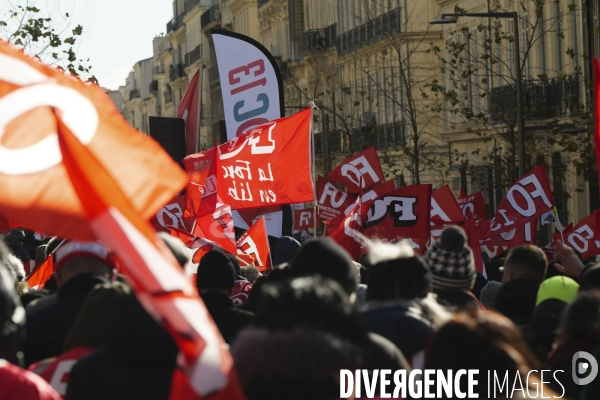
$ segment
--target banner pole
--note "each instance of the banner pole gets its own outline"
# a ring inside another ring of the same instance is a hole
[[[195,153],[199,153],[200,143],[200,127],[202,100],[202,89],[203,71],[205,67],[201,60],[198,75],[199,73],[198,86],[198,101],[197,114],[196,125],[197,123],[196,130],[196,134]]]
[[[315,104],[314,100],[311,100],[310,104],[311,108],[310,123],[311,147],[312,162],[312,166],[313,190],[314,197],[313,204],[314,229],[313,234],[313,238],[317,238],[317,201],[316,190],[317,186],[316,171],[316,162],[315,139],[313,125],[313,117],[314,109],[319,110]]]

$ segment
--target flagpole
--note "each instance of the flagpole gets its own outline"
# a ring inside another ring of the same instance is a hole
[[[195,153],[199,153],[200,141],[200,125],[202,101],[202,89],[203,71],[205,67],[201,60],[198,75],[199,73],[198,86],[198,105],[197,110],[196,131]]]
[[[315,104],[314,100],[311,100],[310,103],[311,108],[310,123],[311,144],[312,166],[312,173],[314,188],[313,192],[314,196],[313,209],[314,223],[314,227],[313,238],[317,238],[317,203],[316,190],[317,186],[316,171],[316,163],[315,140],[313,126],[313,115],[314,109],[320,110]]]

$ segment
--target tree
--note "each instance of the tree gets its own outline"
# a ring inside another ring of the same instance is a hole
[[[582,55],[577,46],[577,35],[575,31],[577,11],[575,3],[560,3],[541,0],[513,4],[519,14],[519,38],[515,37],[511,19],[476,19],[468,17],[459,18],[453,28],[444,32],[445,52],[432,42],[430,51],[438,56],[444,80],[434,79],[429,85],[432,91],[442,94],[445,100],[441,111],[445,113],[448,126],[463,133],[463,138],[477,139],[478,148],[468,152],[455,150],[453,158],[476,184],[494,187],[497,199],[501,199],[503,190],[518,178],[518,133],[515,84],[515,40],[520,39],[520,65],[524,106],[523,113],[527,125],[525,130],[526,168],[558,160],[567,155],[573,159],[577,172],[589,176],[587,157],[581,158],[590,149],[589,136],[560,133],[571,124],[585,127],[591,116],[582,101]],[[557,180],[564,180],[566,168],[553,168],[551,177]],[[492,12],[511,11],[503,9],[494,1]],[[465,13],[464,9],[456,7],[455,14]],[[570,196],[564,190],[554,196]]]
[[[23,50],[28,54],[48,64],[63,70],[73,77],[97,84],[97,78],[90,72],[89,59],[78,59],[76,53],[77,48],[76,43],[83,35],[83,27],[79,24],[72,28],[73,18],[70,13],[61,14],[58,8],[58,2],[53,10],[43,11],[36,6],[37,2],[26,0],[10,2],[3,8],[0,21],[0,38]]]

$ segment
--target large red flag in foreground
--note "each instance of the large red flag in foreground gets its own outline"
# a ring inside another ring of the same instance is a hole
[[[341,183],[347,188],[349,193],[357,193],[362,190],[364,190],[384,181],[384,178],[380,163],[374,145],[367,149],[347,159],[331,171],[328,176],[328,180]]]
[[[554,209],[555,205],[546,172],[544,166],[539,166],[521,177],[513,184],[500,204],[490,224],[490,230],[492,236],[502,233],[514,231],[517,227],[530,222],[537,227],[537,222],[535,219]]]
[[[238,253],[252,256],[256,260],[258,269],[262,272],[272,269],[272,265],[269,245],[265,221],[264,217],[261,217],[240,239],[236,244]]]
[[[51,108],[58,110],[64,122],[78,139],[107,171],[138,214],[147,221],[186,183],[186,176],[167,155],[155,141],[137,132],[127,124],[104,91],[95,85],[85,85],[54,70],[30,59],[4,42],[0,42],[0,186],[2,190],[0,197],[0,220],[4,226],[28,228],[43,233],[86,240],[94,240],[81,204],[67,176],[58,144],[55,119]]]
[[[300,203],[314,200],[313,186],[310,167],[310,123],[312,112],[310,108],[289,117],[278,119],[247,131],[240,136],[219,146],[221,168],[217,173],[217,190],[224,203],[231,205],[231,210]]]
[[[190,81],[188,86],[185,91],[177,110],[177,118],[181,118],[185,120],[185,133],[187,154],[191,154],[196,153],[197,131],[197,123],[200,92],[199,83],[201,70],[199,69],[194,75]]]
[[[223,390],[223,398],[244,398],[233,374],[233,362],[217,329],[191,283],[185,276],[164,243],[157,239],[149,223],[139,217],[127,199],[91,152],[58,119],[59,142],[64,164],[72,184],[84,207],[90,226],[97,238],[101,240],[116,253],[141,303],[172,335],[181,351],[180,366],[186,373],[189,384],[198,395],[205,396]]]
[[[600,60],[597,56],[593,60],[593,70],[594,92],[595,114],[594,113],[595,121],[595,145],[596,151],[597,171],[599,182],[599,188],[600,186]]]

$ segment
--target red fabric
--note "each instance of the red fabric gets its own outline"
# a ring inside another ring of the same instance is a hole
[[[600,254],[600,227],[598,219],[600,216],[600,210],[596,210],[590,215],[580,221],[571,229],[565,229],[562,236],[558,234],[553,235],[555,239],[564,237],[565,243],[581,254],[582,259],[592,258]]]
[[[315,227],[314,209],[301,209],[297,210],[294,210],[294,230],[304,230]]]
[[[9,119],[0,141],[0,149],[5,150],[0,160],[0,221],[11,227],[22,227],[46,234],[75,239],[88,240],[96,239],[87,222],[86,213],[68,177],[54,133],[57,129],[54,110],[60,114],[75,135],[85,142],[87,149],[114,180],[115,184],[142,219],[148,220],[181,189],[187,177],[155,141],[131,128],[119,113],[106,93],[96,85],[86,85],[27,57],[4,42],[0,42],[1,65],[5,73],[0,81],[0,98],[4,105],[2,116]],[[34,145],[40,149],[37,153]]]
[[[347,159],[331,171],[327,178],[332,181],[342,183],[350,193],[357,193],[361,190],[364,190],[384,181],[384,178],[379,159],[373,145],[367,149]]]
[[[471,249],[473,253],[473,258],[474,264],[476,269],[480,274],[485,275],[484,264],[483,260],[477,231],[475,221],[473,215],[469,215],[467,219],[464,227],[468,238],[468,245]]]
[[[512,231],[517,226],[522,226],[530,221],[533,225],[537,226],[536,218],[551,210],[555,207],[552,193],[544,166],[539,166],[520,178],[513,184],[500,204],[491,222],[490,229],[492,234],[495,235]]]
[[[517,246],[527,244],[531,244],[535,245],[536,241],[537,227],[537,221],[534,219],[521,224],[519,224],[514,228],[509,231],[500,233],[491,231],[489,239],[481,242],[482,244],[496,246],[511,248]]]
[[[208,186],[205,184],[205,188],[209,187],[212,189],[212,185],[217,186],[214,190],[208,191],[202,195],[202,199],[196,213],[196,218],[202,217],[209,214],[213,214],[216,210],[225,205],[224,197],[221,197],[218,190],[218,183],[216,179],[217,173],[221,169],[220,164],[220,157],[215,157],[214,154],[220,154],[217,141],[215,145],[215,150],[213,151],[213,158],[208,169],[207,182],[209,182]]]
[[[219,146],[221,168],[217,175],[217,191],[223,202],[231,205],[232,210],[288,204],[301,203],[314,200],[314,194],[310,166],[310,140],[309,129],[312,112],[310,108],[289,117],[278,119],[247,131],[239,137]]]
[[[450,224],[461,224],[465,222],[465,218],[457,201],[448,185],[444,185],[432,192],[431,201],[431,210],[430,221],[433,226],[444,226]]]
[[[340,216],[344,211],[346,209],[353,206],[356,200],[356,196],[340,189],[323,177],[318,176],[317,187],[318,213],[320,220],[331,220]]]
[[[257,266],[261,272],[263,272],[272,269],[272,264],[269,244],[264,217],[261,217],[239,240],[236,244],[237,252],[254,256],[258,264]]]
[[[186,208],[184,212],[184,217],[196,217],[201,203],[201,199],[216,192],[216,178],[214,174],[209,177],[209,170],[214,157],[215,147],[202,152],[187,156],[183,161],[189,177],[189,181],[186,192]]]
[[[213,213],[206,215],[197,219],[195,227],[192,233],[198,237],[207,239],[210,241],[215,243],[226,251],[232,254],[236,254],[235,234],[232,214],[230,206],[222,205]]]
[[[251,282],[244,280],[237,280],[232,291],[231,298],[237,307],[244,305],[248,299],[253,286]]]
[[[59,394],[64,397],[66,394],[67,385],[71,369],[79,359],[95,350],[94,348],[84,347],[77,347],[68,351],[57,357],[49,363],[45,365],[42,365],[43,361],[31,365],[28,370],[36,373],[52,386],[57,392]]]
[[[185,91],[177,110],[177,118],[181,118],[185,120],[185,133],[187,154],[192,154],[196,152],[197,123],[199,102],[200,93],[199,88],[200,70],[198,70],[191,79],[188,86]]]
[[[462,196],[457,199],[457,201],[466,219],[470,213],[472,214],[476,220],[487,216],[487,209],[482,191],[480,191],[468,196]]]
[[[411,185],[387,193],[377,198],[367,210],[363,232],[368,238],[378,238],[388,241],[394,241],[400,238],[428,238],[430,234],[431,187],[432,185]]]
[[[343,221],[329,237],[334,240],[350,254],[354,261],[359,261],[362,255],[366,252],[366,248],[365,244],[358,234],[363,231],[361,214],[362,212],[362,205],[361,196],[359,195],[352,211],[349,215],[345,217]]]
[[[62,400],[61,396],[43,379],[32,372],[20,368],[4,360],[0,360],[0,399],[5,400]]]
[[[27,283],[29,287],[39,290],[43,289],[46,282],[52,275],[54,273],[53,264],[53,258],[52,254],[43,261],[32,275],[27,278]]]
[[[160,209],[155,216],[152,217],[150,221],[155,230],[159,231],[170,232],[171,228],[180,229],[187,231],[192,227],[194,219],[184,217],[184,212],[186,208],[186,195],[181,195],[174,198],[167,204]]]
[[[192,382],[195,392],[205,396],[213,392],[225,390],[233,383],[226,378],[231,372],[233,361],[218,330],[189,279],[185,276],[174,257],[163,242],[157,238],[150,224],[139,216],[112,178],[86,146],[79,141],[61,121],[58,120],[59,143],[66,170],[76,192],[85,209],[90,226],[97,237],[116,253],[134,291],[142,304],[173,337],[181,352],[178,361],[190,376],[200,376],[211,373],[211,380],[200,379]],[[153,179],[168,178],[167,171],[163,171]],[[151,158],[157,154],[147,154]]]
[[[600,59],[596,57],[593,60],[593,71],[594,93],[595,112],[594,116],[595,122],[595,146],[596,150],[597,172],[598,177],[600,186]]]

